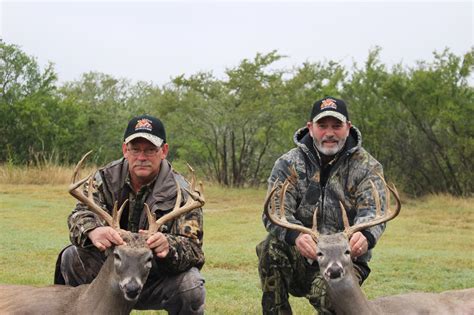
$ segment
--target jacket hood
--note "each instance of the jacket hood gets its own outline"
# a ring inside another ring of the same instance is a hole
[[[297,147],[299,147],[312,161],[316,163],[319,159],[319,153],[315,149],[313,145],[313,140],[309,133],[309,129],[306,127],[302,127],[296,131],[293,137],[293,140]],[[346,153],[346,155],[350,155],[361,148],[362,144],[362,136],[359,130],[354,126],[352,126],[347,137],[346,142],[342,151]]]

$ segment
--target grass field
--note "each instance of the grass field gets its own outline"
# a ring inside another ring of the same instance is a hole
[[[375,250],[371,265],[372,273],[363,288],[369,298],[411,291],[428,291],[437,292],[450,289],[474,287],[474,198],[460,199],[447,196],[431,196],[416,200],[404,200],[400,216],[391,222]],[[206,279],[207,297],[206,314],[260,314],[260,293],[255,245],[263,239],[266,233],[261,223],[261,208],[266,191],[247,189],[224,189],[208,184],[205,190],[206,194],[204,247],[206,263],[202,271]],[[56,255],[68,242],[66,219],[76,201],[66,193],[67,185],[48,185],[0,184],[0,283],[44,285],[52,284]],[[291,299],[295,314],[310,314],[314,312],[305,299]],[[165,314],[162,312],[137,312],[133,314]]]

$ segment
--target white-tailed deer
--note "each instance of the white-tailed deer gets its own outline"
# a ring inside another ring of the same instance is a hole
[[[380,209],[380,199],[372,182],[373,191],[376,202],[376,216],[371,221],[349,226],[347,215],[342,203],[340,204],[345,231],[328,235],[319,234],[317,227],[317,214],[314,212],[312,228],[290,223],[286,219],[284,209],[284,197],[290,183],[288,179],[281,186],[277,181],[266,198],[264,209],[266,215],[274,224],[303,233],[309,234],[317,244],[317,260],[321,274],[327,285],[327,289],[336,314],[352,314],[356,315],[367,314],[437,314],[442,315],[453,314],[474,315],[474,288],[448,291],[440,293],[411,293],[382,297],[372,300],[368,300],[360,287],[353,267],[349,242],[350,237],[356,232],[393,219],[399,214],[401,207],[400,200],[396,188],[385,185],[394,197],[396,205],[394,210],[389,210],[390,195],[387,190],[387,205],[384,215]],[[279,210],[275,198],[279,198]],[[274,194],[279,190],[279,196]]]
[[[92,283],[75,287],[60,285],[56,285],[45,287],[38,287],[18,285],[0,285],[0,314],[129,314],[134,306],[145,283],[152,265],[153,254],[146,244],[147,236],[123,230],[119,227],[120,217],[126,202],[117,210],[117,203],[114,208],[112,216],[95,203],[92,196],[93,186],[93,174],[77,182],[78,172],[89,151],[76,166],[69,190],[70,194],[83,203],[110,226],[118,230],[125,243],[110,250],[107,258],[99,273]],[[162,224],[196,208],[203,207],[204,201],[202,183],[197,191],[195,187],[195,176],[191,167],[192,177],[190,188],[185,190],[190,194],[185,204],[181,206],[182,199],[181,188],[176,180],[177,192],[176,202],[173,210],[157,220],[145,203],[145,209],[149,223],[148,233],[154,233],[158,231]],[[82,186],[87,180],[89,184],[87,196],[83,193]]]

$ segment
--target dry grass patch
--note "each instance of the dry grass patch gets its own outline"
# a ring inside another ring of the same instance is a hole
[[[0,184],[23,185],[57,185],[70,183],[73,170],[73,167],[69,166],[64,166],[46,163],[44,165],[34,166],[13,166],[6,164],[0,164]],[[88,174],[93,171],[93,167],[86,167],[82,172],[84,174]]]

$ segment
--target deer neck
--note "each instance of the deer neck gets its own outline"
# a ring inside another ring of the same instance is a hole
[[[366,297],[361,289],[354,273],[353,268],[350,268],[350,272],[348,272],[340,279],[337,280],[325,279],[328,286],[328,293],[331,299],[334,308],[337,314],[351,315],[352,314],[356,315],[363,314],[378,314],[370,305]]]
[[[120,289],[116,276],[115,276],[113,255],[109,255],[96,278],[94,280],[82,295],[89,296],[87,308],[91,311],[87,311],[84,313],[93,314],[129,314],[136,302],[125,300],[123,293]],[[95,297],[92,299],[89,297]]]

